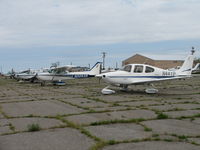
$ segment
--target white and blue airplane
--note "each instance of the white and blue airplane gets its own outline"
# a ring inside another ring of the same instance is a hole
[[[66,71],[71,69],[69,68],[71,67],[66,68],[68,69],[66,70],[65,66],[63,69],[63,67],[55,68],[49,71],[50,72],[41,73],[37,73],[36,78],[41,81],[42,81],[41,85],[44,85],[46,81],[47,82],[53,82],[58,84],[56,85],[64,85],[65,83],[63,81],[71,79],[75,79],[86,78],[94,77],[99,74],[100,74],[101,70],[101,62],[97,62],[89,71],[76,72],[72,72]]]
[[[194,55],[194,48],[193,48],[190,55],[186,58],[183,64],[180,68],[180,69],[173,71],[166,70],[156,67],[144,64],[130,64],[126,65],[123,69],[118,71],[105,73],[96,76],[98,77],[103,79],[103,80],[111,85],[122,87],[125,91],[127,89],[129,85],[134,85],[145,84],[150,85],[154,82],[170,80],[175,79],[191,77],[192,67],[193,67]],[[102,94],[110,94],[115,93],[115,91],[107,88],[109,88],[109,86],[101,90]],[[149,88],[144,91],[147,93],[157,93],[158,91],[157,89],[153,88]]]

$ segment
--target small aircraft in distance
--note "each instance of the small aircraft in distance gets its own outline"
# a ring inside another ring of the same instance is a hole
[[[33,82],[36,80],[36,74],[39,72],[46,72],[49,70],[47,69],[41,69],[37,70],[33,69],[27,69],[29,70],[25,70],[14,74],[14,78],[20,81],[21,80]]]
[[[192,69],[192,74],[199,74],[200,72],[200,63],[195,64],[197,65]]]
[[[41,73],[37,73],[36,78],[41,81],[42,81],[41,84],[42,86],[45,85],[45,82],[52,82],[58,85],[63,85],[66,83],[62,81],[71,79],[75,79],[86,78],[94,77],[99,74],[100,74],[101,70],[101,62],[97,62],[89,71],[75,72],[69,72],[68,69],[69,71],[71,67],[67,66],[67,68],[65,67],[60,67],[51,69],[49,72]]]
[[[173,71],[166,70],[152,66],[144,64],[130,64],[126,65],[123,69],[118,71],[105,73],[95,76],[103,79],[103,80],[111,85],[121,87],[126,91],[129,85],[134,85],[145,84],[153,86],[152,83],[155,82],[169,80],[183,78],[191,77],[192,68],[194,59],[193,53],[194,55],[194,48],[192,48],[191,54],[186,58],[183,64],[180,68],[180,69]],[[115,93],[115,91],[108,88],[110,87],[108,86],[102,90],[102,94],[110,94]],[[156,93],[159,91],[158,90],[152,87],[145,90],[146,93]]]

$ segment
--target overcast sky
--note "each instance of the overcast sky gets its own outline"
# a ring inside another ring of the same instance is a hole
[[[88,66],[88,63],[92,65],[97,61],[101,61],[101,52],[107,52],[106,65],[114,67],[117,61],[121,66],[121,61],[137,53],[156,59],[184,59],[193,45],[198,50],[195,56],[200,57],[200,18],[200,0],[0,0],[0,65],[5,73],[12,68],[19,70],[30,68],[34,68],[49,67],[52,62],[60,61],[62,65],[72,63],[75,65]]]

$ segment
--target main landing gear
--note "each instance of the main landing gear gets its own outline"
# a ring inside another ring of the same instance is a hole
[[[41,86],[45,86],[45,81],[42,81],[41,84]]]

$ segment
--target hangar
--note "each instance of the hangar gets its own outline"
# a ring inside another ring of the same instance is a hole
[[[177,66],[181,66],[183,64],[183,60],[156,60],[149,58],[145,56],[143,56],[139,54],[136,54],[131,57],[123,61],[122,62],[122,66],[129,64],[136,64],[134,63],[141,64],[146,64],[161,68],[166,69],[172,68],[176,68]]]

